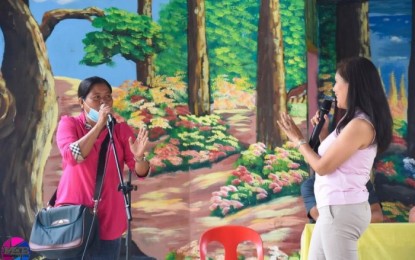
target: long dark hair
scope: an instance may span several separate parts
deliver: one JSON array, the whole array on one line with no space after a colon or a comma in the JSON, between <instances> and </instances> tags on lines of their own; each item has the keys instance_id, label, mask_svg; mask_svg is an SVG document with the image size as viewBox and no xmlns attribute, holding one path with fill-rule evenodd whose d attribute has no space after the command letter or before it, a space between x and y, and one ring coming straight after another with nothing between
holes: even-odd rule
<instances>
[{"instance_id":1,"label":"long dark hair","mask_svg":"<svg viewBox=\"0 0 415 260\"><path fill-rule=\"evenodd\" d=\"M111 94L112 92L112 88L108 81L102 78L97 76L93 76L85 79L80 82L78 89L78 97L83 99L87 98L86 97L89 93L94 85L97 84L103 83L104 84L109 88Z\"/></svg>"},{"instance_id":2,"label":"long dark hair","mask_svg":"<svg viewBox=\"0 0 415 260\"><path fill-rule=\"evenodd\" d=\"M386 150L391 142L392 138L392 131L393 121L389 106L383 86L378 72L375 66L369 59L362 57L353 57L341 61L337 67L337 73L349 84L347 100L347 110L345 116L339 123L336 128L336 132L339 133L354 117L357 110L360 110L369 116L376 132L375 140L378 146L378 154Z\"/></svg>"}]
</instances>

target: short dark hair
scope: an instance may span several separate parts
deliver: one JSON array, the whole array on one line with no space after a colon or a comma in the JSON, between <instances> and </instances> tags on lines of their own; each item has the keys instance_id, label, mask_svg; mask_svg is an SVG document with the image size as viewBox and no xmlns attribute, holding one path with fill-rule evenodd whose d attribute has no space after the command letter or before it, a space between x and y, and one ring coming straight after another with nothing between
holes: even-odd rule
<instances>
[{"instance_id":1,"label":"short dark hair","mask_svg":"<svg viewBox=\"0 0 415 260\"><path fill-rule=\"evenodd\" d=\"M376 133L375 139L378 146L378 153L385 151L388 147L392 139L392 131L393 121L389 106L380 76L378 71L374 65L369 59L362 57L353 57L342 60L337 67L337 73L349 84L347 100L347 109L343 120L341 120L336 128L337 134L354 118L355 114L358 109L368 115L375 129Z\"/></svg>"},{"instance_id":2,"label":"short dark hair","mask_svg":"<svg viewBox=\"0 0 415 260\"><path fill-rule=\"evenodd\" d=\"M112 88L108 81L102 78L97 76L93 76L85 79L80 82L78 89L78 97L83 99L87 98L86 97L89 93L94 85L102 83L109 87L110 93L112 93Z\"/></svg>"}]
</instances>

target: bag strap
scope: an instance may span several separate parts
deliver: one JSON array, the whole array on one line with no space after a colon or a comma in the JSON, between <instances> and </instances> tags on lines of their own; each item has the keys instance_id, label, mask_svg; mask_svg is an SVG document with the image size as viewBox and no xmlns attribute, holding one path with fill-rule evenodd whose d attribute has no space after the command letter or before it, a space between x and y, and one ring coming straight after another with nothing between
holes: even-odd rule
<instances>
[{"instance_id":1,"label":"bag strap","mask_svg":"<svg viewBox=\"0 0 415 260\"><path fill-rule=\"evenodd\" d=\"M99 198L103 183L104 169L105 171L106 162L105 158L107 153L110 136L107 134L102 144L101 145L99 156L97 171L96 183L95 187L94 196L94 201L97 202L99 201ZM54 193L51 197L47 205L51 207L55 206L55 204L57 196L57 187Z\"/></svg>"},{"instance_id":2,"label":"bag strap","mask_svg":"<svg viewBox=\"0 0 415 260\"><path fill-rule=\"evenodd\" d=\"M99 201L100 196L102 188L103 182L104 173L106 168L106 158L110 136L111 135L107 134L101 146L100 152L99 154L99 158L97 170L96 184L94 194L94 199L95 201Z\"/></svg>"}]
</instances>

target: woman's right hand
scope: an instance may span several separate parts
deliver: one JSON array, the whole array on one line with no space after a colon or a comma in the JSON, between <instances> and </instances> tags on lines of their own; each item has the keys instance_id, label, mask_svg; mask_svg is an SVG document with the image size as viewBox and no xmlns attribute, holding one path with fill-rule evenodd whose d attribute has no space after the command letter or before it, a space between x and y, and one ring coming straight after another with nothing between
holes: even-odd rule
<instances>
[{"instance_id":1,"label":"woman's right hand","mask_svg":"<svg viewBox=\"0 0 415 260\"><path fill-rule=\"evenodd\" d=\"M320 133L319 136L320 141L324 140L328 135L329 119L328 115L326 113L324 116L325 121ZM320 115L319 117L320 110L316 111L315 115L310 119L310 123L311 123L313 127L316 127L317 125L320 121Z\"/></svg>"},{"instance_id":2,"label":"woman's right hand","mask_svg":"<svg viewBox=\"0 0 415 260\"><path fill-rule=\"evenodd\" d=\"M101 129L105 127L108 120L108 116L110 113L111 115L113 111L111 106L105 104L101 104L99 112L99 118L97 124L100 129Z\"/></svg>"}]
</instances>

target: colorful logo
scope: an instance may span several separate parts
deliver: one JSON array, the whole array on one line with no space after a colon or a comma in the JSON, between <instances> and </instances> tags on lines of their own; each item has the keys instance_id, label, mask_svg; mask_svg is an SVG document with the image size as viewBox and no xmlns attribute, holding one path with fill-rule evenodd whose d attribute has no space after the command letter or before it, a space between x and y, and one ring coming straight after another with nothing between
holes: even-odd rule
<instances>
[{"instance_id":1,"label":"colorful logo","mask_svg":"<svg viewBox=\"0 0 415 260\"><path fill-rule=\"evenodd\" d=\"M25 260L29 260L30 253L30 249L28 243L21 238L19 237L12 237L3 243L1 250L1 255L3 260L12 260L16 259Z\"/></svg>"}]
</instances>

